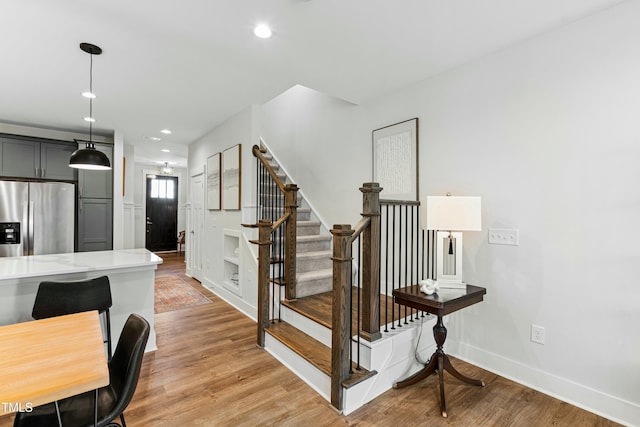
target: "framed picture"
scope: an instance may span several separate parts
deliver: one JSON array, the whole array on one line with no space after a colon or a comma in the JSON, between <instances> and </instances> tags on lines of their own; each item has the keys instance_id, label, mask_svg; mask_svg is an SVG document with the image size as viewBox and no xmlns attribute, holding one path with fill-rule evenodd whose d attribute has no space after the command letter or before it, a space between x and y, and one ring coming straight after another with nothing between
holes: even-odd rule
<instances>
[{"instance_id":1,"label":"framed picture","mask_svg":"<svg viewBox=\"0 0 640 427\"><path fill-rule=\"evenodd\" d=\"M418 117L372 131L373 166L373 182L378 182L383 189L380 195L381 199L391 200L414 201L419 200L418 177Z\"/></svg>"},{"instance_id":2,"label":"framed picture","mask_svg":"<svg viewBox=\"0 0 640 427\"><path fill-rule=\"evenodd\" d=\"M221 210L221 153L217 153L207 158L206 178L207 186L207 210Z\"/></svg>"},{"instance_id":3,"label":"framed picture","mask_svg":"<svg viewBox=\"0 0 640 427\"><path fill-rule=\"evenodd\" d=\"M223 151L222 162L222 208L226 210L239 210L241 197L241 143Z\"/></svg>"}]
</instances>

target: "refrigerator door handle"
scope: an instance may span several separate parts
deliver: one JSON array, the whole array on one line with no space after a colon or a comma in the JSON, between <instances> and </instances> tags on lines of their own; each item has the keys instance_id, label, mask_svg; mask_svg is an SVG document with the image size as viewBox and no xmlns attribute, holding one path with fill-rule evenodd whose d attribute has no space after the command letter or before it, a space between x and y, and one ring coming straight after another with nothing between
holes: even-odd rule
<instances>
[{"instance_id":1,"label":"refrigerator door handle","mask_svg":"<svg viewBox=\"0 0 640 427\"><path fill-rule=\"evenodd\" d=\"M28 239L29 233L29 202L25 200L22 204L23 210L23 216L22 220L23 228L21 231L22 235L22 255L25 256L29 255L29 237Z\"/></svg>"},{"instance_id":2,"label":"refrigerator door handle","mask_svg":"<svg viewBox=\"0 0 640 427\"><path fill-rule=\"evenodd\" d=\"M35 201L29 201L29 211L28 216L29 214L28 225L28 241L29 251L28 255L34 255L34 213Z\"/></svg>"}]
</instances>

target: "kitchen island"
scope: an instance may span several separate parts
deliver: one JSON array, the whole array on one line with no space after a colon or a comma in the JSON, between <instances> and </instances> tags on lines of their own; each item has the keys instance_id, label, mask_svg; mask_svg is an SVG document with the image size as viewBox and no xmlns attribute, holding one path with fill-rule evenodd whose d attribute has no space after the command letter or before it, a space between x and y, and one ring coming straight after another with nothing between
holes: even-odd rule
<instances>
[{"instance_id":1,"label":"kitchen island","mask_svg":"<svg viewBox=\"0 0 640 427\"><path fill-rule=\"evenodd\" d=\"M113 303L111 310L112 341L114 345L114 349L126 320L131 313L136 313L142 316L149 322L151 329L146 351L157 350L154 326L154 289L155 271L163 259L145 249L123 249L119 250L13 257L0 257L0 325L5 325L32 320L31 313L39 283L43 281L73 281L93 278L105 275L109 277Z\"/></svg>"}]
</instances>

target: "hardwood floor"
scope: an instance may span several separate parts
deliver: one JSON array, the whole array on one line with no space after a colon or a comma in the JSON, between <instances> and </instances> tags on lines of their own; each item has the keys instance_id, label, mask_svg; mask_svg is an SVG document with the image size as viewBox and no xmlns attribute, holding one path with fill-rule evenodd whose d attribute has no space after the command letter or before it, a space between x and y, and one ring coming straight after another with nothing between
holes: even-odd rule
<instances>
[{"instance_id":1,"label":"hardwood floor","mask_svg":"<svg viewBox=\"0 0 640 427\"><path fill-rule=\"evenodd\" d=\"M133 400L125 412L127 426L305 426L446 426L613 426L617 424L459 360L454 360L455 365L463 374L484 380L487 385L483 388L466 385L445 373L445 386L449 416L446 420L439 415L437 376L432 376L418 384L399 390L390 390L349 416L339 416L327 402L295 375L255 344L256 326L254 322L204 288L196 281L185 276L183 258L175 254L160 254L165 261L159 268L158 275L178 275L212 300L211 304L157 314L155 318L158 351L145 355L140 380ZM13 416L0 417L0 427L12 426Z\"/></svg>"}]
</instances>

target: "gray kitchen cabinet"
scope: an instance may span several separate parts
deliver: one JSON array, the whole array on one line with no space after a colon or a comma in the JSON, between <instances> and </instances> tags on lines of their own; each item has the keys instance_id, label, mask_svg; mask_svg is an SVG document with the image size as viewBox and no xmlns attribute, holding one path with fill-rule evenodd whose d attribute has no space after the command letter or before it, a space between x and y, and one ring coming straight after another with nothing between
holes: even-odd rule
<instances>
[{"instance_id":1,"label":"gray kitchen cabinet","mask_svg":"<svg viewBox=\"0 0 640 427\"><path fill-rule=\"evenodd\" d=\"M80 252L110 250L113 248L113 203L112 199L105 199L83 198L78 201L77 251Z\"/></svg>"},{"instance_id":2,"label":"gray kitchen cabinet","mask_svg":"<svg viewBox=\"0 0 640 427\"><path fill-rule=\"evenodd\" d=\"M113 249L113 170L85 170L79 169L78 174L78 195L77 212L78 226L76 235L77 241L77 252L109 250ZM94 143L95 149L106 153L113 166L113 146L109 144ZM80 148L84 148L86 144L79 144Z\"/></svg>"},{"instance_id":3,"label":"gray kitchen cabinet","mask_svg":"<svg viewBox=\"0 0 640 427\"><path fill-rule=\"evenodd\" d=\"M0 136L0 176L7 177L39 178L40 158L40 142Z\"/></svg>"},{"instance_id":4,"label":"gray kitchen cabinet","mask_svg":"<svg viewBox=\"0 0 640 427\"><path fill-rule=\"evenodd\" d=\"M77 172L68 166L70 157L77 146L73 143L43 141L25 137L0 136L0 177L30 178L75 181Z\"/></svg>"},{"instance_id":5,"label":"gray kitchen cabinet","mask_svg":"<svg viewBox=\"0 0 640 427\"><path fill-rule=\"evenodd\" d=\"M77 149L75 144L54 143L42 142L40 150L41 178L54 180L76 180L76 169L69 167L69 160L72 153Z\"/></svg>"}]
</instances>

